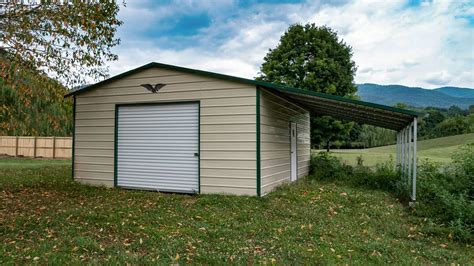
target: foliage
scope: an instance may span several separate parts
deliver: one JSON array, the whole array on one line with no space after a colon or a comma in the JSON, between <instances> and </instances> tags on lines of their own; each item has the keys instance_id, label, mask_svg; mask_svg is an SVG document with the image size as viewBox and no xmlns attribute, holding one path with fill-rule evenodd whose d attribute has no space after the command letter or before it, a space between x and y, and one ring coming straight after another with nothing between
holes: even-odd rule
<instances>
[{"instance_id":1,"label":"foliage","mask_svg":"<svg viewBox=\"0 0 474 266\"><path fill-rule=\"evenodd\" d=\"M103 66L106 61L112 61L117 59L116 55L112 53L111 48L119 44L119 40L115 36L118 26L123 23L116 18L119 10L119 5L114 1L46 1L6 1L0 5L0 52L9 59L10 64L0 64L0 77L5 79L10 84L16 84L15 78L17 69L41 70L71 86L83 83L86 76L95 79L106 77L108 69Z\"/></svg>"},{"instance_id":2,"label":"foliage","mask_svg":"<svg viewBox=\"0 0 474 266\"><path fill-rule=\"evenodd\" d=\"M396 188L397 195L405 194L400 190L401 186L400 181L401 180L400 175L395 169L393 165L393 161L389 161L381 164L377 164L374 170L363 165L363 160L362 156L358 157L358 162L357 166L351 166L341 162L339 158L328 152L321 152L311 156L310 171L311 176L319 180L344 181L353 185L362 186L373 189L380 189L391 192Z\"/></svg>"},{"instance_id":3,"label":"foliage","mask_svg":"<svg viewBox=\"0 0 474 266\"><path fill-rule=\"evenodd\" d=\"M0 264L206 264L378 264L469 264L472 260L472 247L459 244L439 235L428 235L424 232L432 225L417 217L410 216L399 202L387 193L330 181L320 181L304 178L290 185L284 186L263 198L225 195L201 195L195 196L84 186L72 181L69 166L48 166L47 161L41 161L43 167L28 167L33 160L8 159L5 165L0 158Z\"/></svg>"},{"instance_id":4,"label":"foliage","mask_svg":"<svg viewBox=\"0 0 474 266\"><path fill-rule=\"evenodd\" d=\"M369 125L356 125L352 130L352 134L356 137L348 143L353 143L350 148L368 148L387 145L388 144L392 144L395 142L395 138L396 132L392 130L373 126Z\"/></svg>"},{"instance_id":5,"label":"foliage","mask_svg":"<svg viewBox=\"0 0 474 266\"><path fill-rule=\"evenodd\" d=\"M312 117L311 120L312 127L311 128L311 141L314 146L314 143L319 143L325 147L328 152L331 146L331 142L346 140L354 124L353 122L344 122L337 120L333 119L329 116L322 116L320 117Z\"/></svg>"},{"instance_id":6,"label":"foliage","mask_svg":"<svg viewBox=\"0 0 474 266\"><path fill-rule=\"evenodd\" d=\"M353 95L356 91L353 78L355 74L356 68L354 61L352 61L352 48L338 39L336 32L326 26L318 27L313 24L302 25L296 24L291 26L282 36L278 45L275 49L270 49L268 54L264 58L264 62L261 67L261 75L259 78L263 80L314 91L327 93L342 96L349 95Z\"/></svg>"},{"instance_id":7,"label":"foliage","mask_svg":"<svg viewBox=\"0 0 474 266\"><path fill-rule=\"evenodd\" d=\"M339 39L336 32L326 26L318 27L313 24L300 25L296 24L291 26L281 37L278 46L268 52L261 67L261 74L258 79L313 91L343 96L353 96L357 89L354 83L354 77L356 70L355 64L352 60L352 48ZM310 125L313 131L312 145L326 144L329 150L328 141L339 139L347 134L352 124L343 125L340 121L336 121L327 117L313 118ZM324 130L318 128L320 124L326 126Z\"/></svg>"},{"instance_id":8,"label":"foliage","mask_svg":"<svg viewBox=\"0 0 474 266\"><path fill-rule=\"evenodd\" d=\"M429 219L435 226L426 230L432 233L445 233L456 240L468 242L472 240L474 231L474 143L463 146L453 157L453 164L443 167L428 160L419 165L417 173L417 205L414 209L413 214ZM343 164L333 155L324 152L312 156L311 161L312 175L319 180L338 180L356 186L360 186L387 191L393 193L401 199L407 199L407 185L402 180L392 161L377 165L374 170L360 164L354 167Z\"/></svg>"},{"instance_id":9,"label":"foliage","mask_svg":"<svg viewBox=\"0 0 474 266\"><path fill-rule=\"evenodd\" d=\"M58 82L51 79L41 72L21 68L15 71L15 84L11 84L0 76L0 135L49 136L70 136L72 129L72 102L71 98L64 99L63 95L67 93L67 89ZM0 58L0 64L9 65L5 58Z\"/></svg>"},{"instance_id":10,"label":"foliage","mask_svg":"<svg viewBox=\"0 0 474 266\"><path fill-rule=\"evenodd\" d=\"M464 119L466 118L459 116L457 117L451 118L444 120L435 126L434 131L437 136L446 136L464 134L469 133L470 127L468 119Z\"/></svg>"},{"instance_id":11,"label":"foliage","mask_svg":"<svg viewBox=\"0 0 474 266\"><path fill-rule=\"evenodd\" d=\"M319 180L346 180L348 176L347 173L351 171L351 167L342 163L339 159L328 152L320 152L316 155L311 156L310 160L310 175L315 178Z\"/></svg>"},{"instance_id":12,"label":"foliage","mask_svg":"<svg viewBox=\"0 0 474 266\"><path fill-rule=\"evenodd\" d=\"M419 171L419 194L418 198L420 206L416 210L417 214L427 217L431 217L437 222L444 223L449 229L454 229L453 236L458 239L468 241L472 240L474 231L474 142L462 147L458 152L453 155L453 163L445 167L441 167L437 164L428 161L422 164Z\"/></svg>"}]
</instances>

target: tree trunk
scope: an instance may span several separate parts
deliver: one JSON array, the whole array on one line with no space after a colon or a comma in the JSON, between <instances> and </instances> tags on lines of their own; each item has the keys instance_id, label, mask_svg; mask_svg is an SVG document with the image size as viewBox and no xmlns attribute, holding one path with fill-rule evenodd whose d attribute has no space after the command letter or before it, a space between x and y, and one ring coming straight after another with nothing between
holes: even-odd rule
<instances>
[{"instance_id":1,"label":"tree trunk","mask_svg":"<svg viewBox=\"0 0 474 266\"><path fill-rule=\"evenodd\" d=\"M326 148L327 152L330 152L330 142L331 141L327 140Z\"/></svg>"}]
</instances>

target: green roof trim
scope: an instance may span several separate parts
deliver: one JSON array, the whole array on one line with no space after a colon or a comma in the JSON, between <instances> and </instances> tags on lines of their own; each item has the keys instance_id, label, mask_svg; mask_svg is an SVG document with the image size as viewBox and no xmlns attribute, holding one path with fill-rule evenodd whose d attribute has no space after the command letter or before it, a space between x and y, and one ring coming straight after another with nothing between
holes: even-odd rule
<instances>
[{"instance_id":1,"label":"green roof trim","mask_svg":"<svg viewBox=\"0 0 474 266\"><path fill-rule=\"evenodd\" d=\"M243 78L234 76L200 70L153 62L142 66L120 74L97 83L72 91L65 95L66 97L78 94L104 85L114 81L151 68L160 68L200 75L242 83L256 86L260 86L269 89L274 89L279 91L300 94L312 96L346 103L364 106L371 108L379 109L402 114L414 117L419 117L421 113L404 109L378 104L356 100L334 95L306 90L268 82Z\"/></svg>"}]
</instances>

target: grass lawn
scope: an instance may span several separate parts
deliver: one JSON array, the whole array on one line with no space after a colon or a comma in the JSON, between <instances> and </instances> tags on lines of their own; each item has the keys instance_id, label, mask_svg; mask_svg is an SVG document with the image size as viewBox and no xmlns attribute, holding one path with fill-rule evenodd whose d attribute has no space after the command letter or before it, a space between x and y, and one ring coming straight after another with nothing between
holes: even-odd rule
<instances>
[{"instance_id":1,"label":"grass lawn","mask_svg":"<svg viewBox=\"0 0 474 266\"><path fill-rule=\"evenodd\" d=\"M462 145L474 142L474 133L469 134L459 135L433 139L418 141L418 147L417 151L419 160L429 159L429 160L442 163L450 163L452 153L458 149ZM349 165L356 165L358 156L362 156L364 161L364 165L371 166L388 161L391 157L395 161L396 146L393 145L379 147L366 149L335 149L331 151Z\"/></svg>"},{"instance_id":2,"label":"grass lawn","mask_svg":"<svg viewBox=\"0 0 474 266\"><path fill-rule=\"evenodd\" d=\"M303 179L290 186L285 186L264 198L214 195L189 196L83 186L71 181L70 166L43 163L42 167L37 167L38 162L29 160L9 159L0 163L0 264L48 263L59 264L71 262L76 263L183 263L220 264L227 263L244 264L267 263L285 264L289 262L307 264L330 263L382 264L387 263L408 264L447 263L473 264L473 246L450 241L448 232L434 236L427 233L432 226L422 219L411 216L408 210L389 194L352 187L344 184Z\"/></svg>"},{"instance_id":3,"label":"grass lawn","mask_svg":"<svg viewBox=\"0 0 474 266\"><path fill-rule=\"evenodd\" d=\"M48 166L71 166L71 160L63 159L65 160L58 159L54 160L50 159L40 159L24 158L18 159L20 158L8 157L0 157L0 170L13 168L17 169L26 168L38 168Z\"/></svg>"}]
</instances>

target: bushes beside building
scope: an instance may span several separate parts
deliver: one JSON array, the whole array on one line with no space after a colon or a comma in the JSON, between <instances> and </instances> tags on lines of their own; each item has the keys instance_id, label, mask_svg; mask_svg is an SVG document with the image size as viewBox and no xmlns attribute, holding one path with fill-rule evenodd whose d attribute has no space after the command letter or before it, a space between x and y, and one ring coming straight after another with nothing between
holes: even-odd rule
<instances>
[{"instance_id":1,"label":"bushes beside building","mask_svg":"<svg viewBox=\"0 0 474 266\"><path fill-rule=\"evenodd\" d=\"M420 162L417 173L417 203L410 213L425 218L433 225L430 233L444 233L459 241L467 242L472 241L474 225L474 143L462 147L458 152L453 155L453 163L447 166L443 166L429 161ZM362 186L372 189L384 190L392 193L404 203L408 200L408 189L394 165L393 161L377 165L374 169L364 166L362 156L358 160L358 165L354 167L341 163L338 158L329 153L323 152L311 156L311 177L320 180L329 180L348 183L355 186Z\"/></svg>"}]
</instances>

